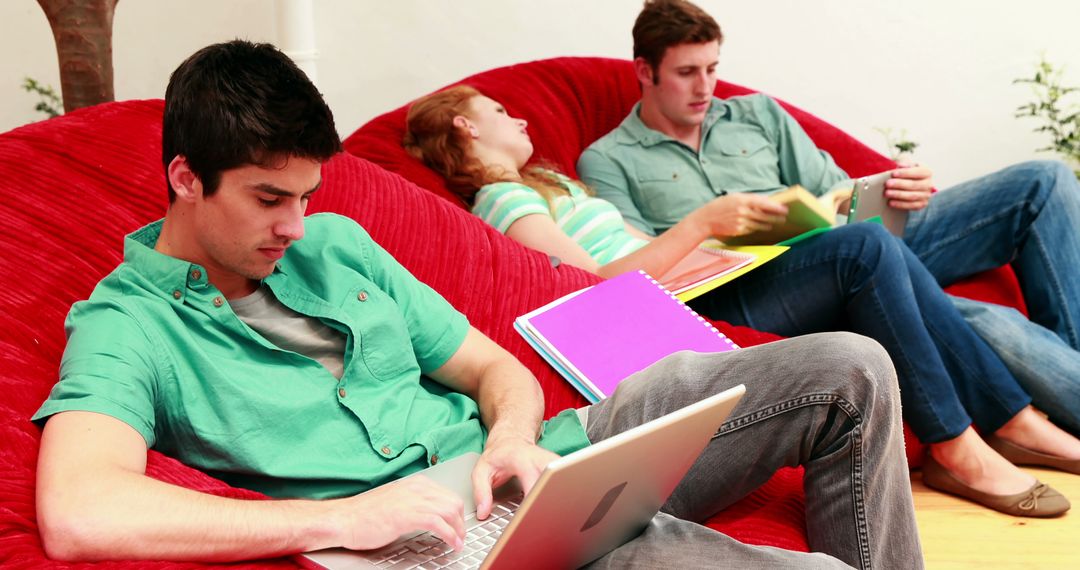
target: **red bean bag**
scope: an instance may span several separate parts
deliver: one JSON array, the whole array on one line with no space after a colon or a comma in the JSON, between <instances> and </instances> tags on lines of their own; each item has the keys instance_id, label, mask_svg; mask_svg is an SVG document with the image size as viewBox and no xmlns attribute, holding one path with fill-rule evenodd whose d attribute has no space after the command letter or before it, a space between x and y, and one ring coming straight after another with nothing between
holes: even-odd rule
<instances>
[{"instance_id":1,"label":"red bean bag","mask_svg":"<svg viewBox=\"0 0 1080 570\"><path fill-rule=\"evenodd\" d=\"M164 214L167 204L165 179L160 159L162 101L134 101L97 106L0 134L0 250L8 253L0 272L6 294L0 297L0 394L0 555L0 568L198 568L210 565L145 561L63 565L47 560L41 546L34 503L36 462L41 430L28 420L56 381L59 362L65 344L63 321L71 303L88 297L96 283L121 261L123 236ZM584 403L510 328L512 318L555 297L596 282L597 278L571 267L552 268L547 257L517 245L466 212L367 161L342 153L324 167L324 186L312 201L311 211L335 211L355 218L412 272L442 293L478 327L519 356L541 379L549 413ZM733 524L732 534L744 539L759 535L772 544L805 549L801 517L761 516L779 509L797 509L801 498L781 502L774 497L792 493L793 485L773 485L726 513L734 520L747 513L747 521ZM258 499L260 494L233 487L152 450L148 458L148 475L167 482L222 496ZM237 568L296 568L292 559L280 558L230 566ZM743 345L774 337L748 329L724 329ZM790 531L772 532L777 523Z\"/></svg>"},{"instance_id":2,"label":"red bean bag","mask_svg":"<svg viewBox=\"0 0 1080 570\"><path fill-rule=\"evenodd\" d=\"M589 144L618 126L641 96L630 61L602 58L563 57L526 63L486 71L456 82L470 85L503 104L511 115L527 120L534 149L534 160L548 163L575 177L577 157ZM801 527L790 520L781 520L784 516L802 519L801 488L798 470L783 471L765 488L711 521L709 525L751 543L776 544L795 549L795 543L781 538ZM444 179L411 156L401 146L405 128L406 105L377 117L358 129L344 141L346 151L399 174L464 210L467 204L447 189ZM870 174L894 167L895 163L830 124L781 100L780 102L801 124L818 146L831 154L841 168L853 176ZM952 285L948 290L955 294L1025 309L1016 278L1010 268L1003 267ZM745 346L778 338L764 333L752 334L744 329L730 334ZM913 467L921 464L923 445L907 430L908 458ZM721 98L752 93L751 89L720 81L714 93ZM753 530L744 532L734 522L754 524ZM730 324L716 323L722 330L731 331ZM771 501L773 493L779 493L778 501Z\"/></svg>"}]
</instances>

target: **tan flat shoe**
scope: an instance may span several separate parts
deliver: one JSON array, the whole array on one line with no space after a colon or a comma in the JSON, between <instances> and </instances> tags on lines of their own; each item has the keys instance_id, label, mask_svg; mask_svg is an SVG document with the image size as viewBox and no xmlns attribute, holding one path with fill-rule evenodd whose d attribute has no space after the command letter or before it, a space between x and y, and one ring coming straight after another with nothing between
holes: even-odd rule
<instances>
[{"instance_id":1,"label":"tan flat shoe","mask_svg":"<svg viewBox=\"0 0 1080 570\"><path fill-rule=\"evenodd\" d=\"M997 436L991 436L985 439L989 445L1002 456L1014 464L1023 465L1047 467L1074 474L1080 474L1080 459L1067 459L1032 450L1006 440Z\"/></svg>"},{"instance_id":2,"label":"tan flat shoe","mask_svg":"<svg viewBox=\"0 0 1080 570\"><path fill-rule=\"evenodd\" d=\"M1059 516L1069 510L1071 506L1069 500L1052 488L1038 481L1028 490L1012 495L997 495L981 492L964 483L938 463L931 454L927 453L922 467L923 481L927 486L937 490L962 497L997 511L1014 516L1043 518Z\"/></svg>"}]
</instances>

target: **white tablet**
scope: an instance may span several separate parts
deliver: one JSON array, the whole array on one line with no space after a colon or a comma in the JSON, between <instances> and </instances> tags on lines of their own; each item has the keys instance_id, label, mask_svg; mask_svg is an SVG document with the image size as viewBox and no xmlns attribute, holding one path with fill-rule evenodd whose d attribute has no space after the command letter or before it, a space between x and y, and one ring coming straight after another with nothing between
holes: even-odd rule
<instances>
[{"instance_id":1,"label":"white tablet","mask_svg":"<svg viewBox=\"0 0 1080 570\"><path fill-rule=\"evenodd\" d=\"M849 223L861 221L880 215L883 224L889 232L898 237L903 237L905 227L908 217L909 211L893 208L888 205L888 200L884 195L886 181L891 177L892 171L886 171L877 174L855 179L851 206L848 218Z\"/></svg>"}]
</instances>

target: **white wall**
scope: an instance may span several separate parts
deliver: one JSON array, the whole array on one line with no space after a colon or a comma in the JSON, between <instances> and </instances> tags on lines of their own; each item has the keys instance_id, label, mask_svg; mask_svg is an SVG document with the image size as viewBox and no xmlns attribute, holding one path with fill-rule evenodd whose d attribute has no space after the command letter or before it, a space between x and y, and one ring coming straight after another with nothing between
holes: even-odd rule
<instances>
[{"instance_id":1,"label":"white wall","mask_svg":"<svg viewBox=\"0 0 1080 570\"><path fill-rule=\"evenodd\" d=\"M1080 35L1074 29L1080 18L1080 3L1073 0L984 1L776 0L740 3L700 0L700 4L716 17L726 34L719 71L725 79L769 92L809 110L883 151L885 142L873 127L905 128L919 144L918 159L935 167L939 184L946 185L1035 155L1045 141L1030 131L1036 123L1011 117L1014 108L1030 99L1028 88L1011 84L1012 79L1030 74L1042 51L1054 62L1067 65L1066 83L1080 86ZM635 0L395 0L315 0L315 23L319 53L319 85L336 115L340 132L346 135L371 117L464 76L497 66L562 55L630 56L630 28L641 3ZM207 43L238 37L275 41L274 0L193 0L182 2L127 0L118 4L113 32L117 99L162 97L170 71L186 56ZM26 74L59 87L55 53L47 22L34 1L1 1L0 68L0 131L37 119L32 109L35 99L18 88Z\"/></svg>"}]
</instances>

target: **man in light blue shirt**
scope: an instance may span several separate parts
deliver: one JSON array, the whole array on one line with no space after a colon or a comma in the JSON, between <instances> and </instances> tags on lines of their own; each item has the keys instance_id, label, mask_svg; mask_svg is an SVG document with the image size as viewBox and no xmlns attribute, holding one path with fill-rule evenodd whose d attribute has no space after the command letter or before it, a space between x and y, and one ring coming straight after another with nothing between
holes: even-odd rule
<instances>
[{"instance_id":1,"label":"man in light blue shirt","mask_svg":"<svg viewBox=\"0 0 1080 570\"><path fill-rule=\"evenodd\" d=\"M729 203L729 235L736 236L765 228L774 221L767 194L797 183L818 195L845 184L848 177L825 152L818 149L795 120L769 97L759 94L723 99L714 97L720 33L707 33L712 18L688 2L657 1L648 3L635 25L635 69L642 87L642 99L620 126L585 149L576 167L581 178L603 198L615 204L628 222L650 235L661 232L704 203L718 198ZM892 207L911 211L903 240L942 287L1008 262L1017 271L1031 320L1013 309L954 297L953 302L965 318L994 349L1033 398L1036 405L1074 434L1080 433L1080 322L1080 185L1070 169L1057 161L1025 162L932 195L931 171L923 166L905 164L893 171L885 192Z\"/></svg>"}]
</instances>

